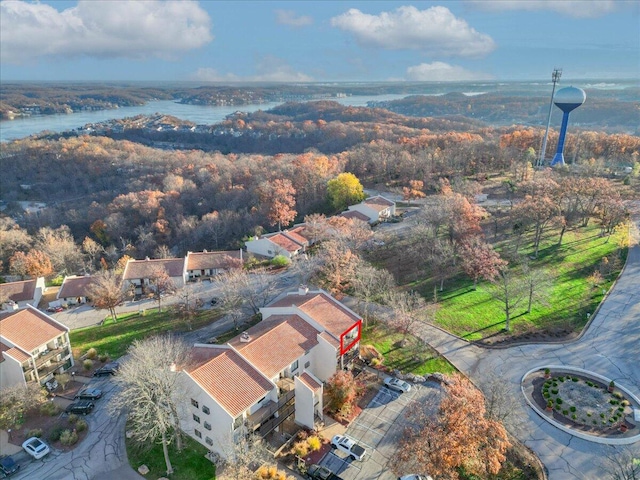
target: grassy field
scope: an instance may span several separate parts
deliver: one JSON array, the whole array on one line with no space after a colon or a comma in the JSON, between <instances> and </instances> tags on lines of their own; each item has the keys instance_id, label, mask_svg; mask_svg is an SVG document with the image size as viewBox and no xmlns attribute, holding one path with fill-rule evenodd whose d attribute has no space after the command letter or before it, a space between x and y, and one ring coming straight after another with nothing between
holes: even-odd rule
<instances>
[{"instance_id":1,"label":"grassy field","mask_svg":"<svg viewBox=\"0 0 640 480\"><path fill-rule=\"evenodd\" d=\"M417 375L424 375L435 372L452 373L456 371L454 367L434 350L419 339L411 335L407 336L404 347L398 345L403 339L404 335L390 330L384 323L376 323L363 328L361 345L373 345L384 357L383 365L407 373L413 373Z\"/></svg>"},{"instance_id":2,"label":"grassy field","mask_svg":"<svg viewBox=\"0 0 640 480\"><path fill-rule=\"evenodd\" d=\"M547 283L543 288L545 301L534 302L531 313L526 313L527 301L523 301L511 314L511 328L514 333L538 331L559 332L567 333L580 330L587 323L588 315L593 313L619 272L624 259L618 257L616 240L612 238L608 243L606 237L600 237L598 226L566 232L562 246L557 246L558 235L554 231L541 246L538 258L531 261L530 268L540 270ZM476 292L472 288L472 283L466 276L460 275L447 283L441 295L435 323L441 327L471 341L486 338L502 331L505 326L505 316L502 303L490 296L488 283L479 283ZM595 289L587 279L600 265L604 257L608 257L612 265L616 263L605 278L605 282ZM414 284L414 288L420 288L427 299L432 295L433 282L425 281ZM521 253L531 254L525 247Z\"/></svg>"},{"instance_id":3,"label":"grassy field","mask_svg":"<svg viewBox=\"0 0 640 480\"><path fill-rule=\"evenodd\" d=\"M171 310L165 308L160 314L155 310L146 310L143 314L132 312L118 316L118 321L114 322L110 317L101 325L88 327L71 331L69 335L75 357L78 358L90 348L95 348L99 354L106 353L113 359L122 356L133 341L166 332L183 332L189 330L189 326L184 321L177 318ZM217 310L201 310L191 322L191 329L198 329L220 319L221 315Z\"/></svg>"},{"instance_id":4,"label":"grassy field","mask_svg":"<svg viewBox=\"0 0 640 480\"><path fill-rule=\"evenodd\" d=\"M169 445L169 457L175 472L169 477L173 480L210 480L215 479L215 465L204 456L207 452L206 448L194 440L188 437L184 437L184 447L181 452L177 452L173 443ZM126 447L129 464L135 469L144 464L148 466L150 471L146 478L157 478L166 477L166 465L161 444L154 444L151 449L144 450L136 446L130 439L126 439Z\"/></svg>"}]
</instances>

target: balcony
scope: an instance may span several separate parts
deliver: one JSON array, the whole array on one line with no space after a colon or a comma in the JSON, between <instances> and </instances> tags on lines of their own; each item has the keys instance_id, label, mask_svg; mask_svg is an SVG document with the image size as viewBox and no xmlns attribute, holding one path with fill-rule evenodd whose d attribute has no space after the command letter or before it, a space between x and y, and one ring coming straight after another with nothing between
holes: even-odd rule
<instances>
[{"instance_id":1,"label":"balcony","mask_svg":"<svg viewBox=\"0 0 640 480\"><path fill-rule=\"evenodd\" d=\"M273 416L277 411L279 415L276 420L280 421L274 426L276 426L283 421L295 411L295 401L293 400L295 396L295 390L289 390L283 395L279 397L278 402L270 401L247 418L247 424L250 431L255 431L259 429L261 434L263 434L263 424ZM269 422L274 423L270 420ZM264 433L265 435L268 431Z\"/></svg>"},{"instance_id":2,"label":"balcony","mask_svg":"<svg viewBox=\"0 0 640 480\"><path fill-rule=\"evenodd\" d=\"M36 358L35 362L38 369L49 361L55 358L59 355L61 355L60 359L61 358L65 358L70 355L70 351L68 347L62 347L50 350L42 355L42 353Z\"/></svg>"}]
</instances>

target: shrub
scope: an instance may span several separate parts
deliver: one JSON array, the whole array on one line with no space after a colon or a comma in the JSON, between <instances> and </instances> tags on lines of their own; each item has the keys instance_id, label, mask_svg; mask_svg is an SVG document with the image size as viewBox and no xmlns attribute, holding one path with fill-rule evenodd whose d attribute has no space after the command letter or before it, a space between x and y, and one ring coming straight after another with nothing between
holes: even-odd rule
<instances>
[{"instance_id":1,"label":"shrub","mask_svg":"<svg viewBox=\"0 0 640 480\"><path fill-rule=\"evenodd\" d=\"M379 366L381 363L381 359L375 357L371 359L370 364L373 367Z\"/></svg>"},{"instance_id":2,"label":"shrub","mask_svg":"<svg viewBox=\"0 0 640 480\"><path fill-rule=\"evenodd\" d=\"M307 439L309 435L307 431L303 429L299 431L298 430L297 436L299 440L305 440Z\"/></svg>"},{"instance_id":3,"label":"shrub","mask_svg":"<svg viewBox=\"0 0 640 480\"><path fill-rule=\"evenodd\" d=\"M316 451L320 450L322 444L321 439L317 436L313 436L308 439L308 444L311 451Z\"/></svg>"},{"instance_id":4,"label":"shrub","mask_svg":"<svg viewBox=\"0 0 640 480\"><path fill-rule=\"evenodd\" d=\"M546 392L545 393L544 391L543 396L545 399L549 399L551 395L550 393Z\"/></svg>"},{"instance_id":5,"label":"shrub","mask_svg":"<svg viewBox=\"0 0 640 480\"><path fill-rule=\"evenodd\" d=\"M30 429L27 433L27 437L36 437L40 438L41 437L43 433L42 429L38 428L34 429Z\"/></svg>"},{"instance_id":6,"label":"shrub","mask_svg":"<svg viewBox=\"0 0 640 480\"><path fill-rule=\"evenodd\" d=\"M612 396L620 400L622 400L624 399L624 395L622 393L618 392L614 392L613 394L612 392Z\"/></svg>"},{"instance_id":7,"label":"shrub","mask_svg":"<svg viewBox=\"0 0 640 480\"><path fill-rule=\"evenodd\" d=\"M559 391L558 389L553 389L551 392L552 394L557 395Z\"/></svg>"},{"instance_id":8,"label":"shrub","mask_svg":"<svg viewBox=\"0 0 640 480\"><path fill-rule=\"evenodd\" d=\"M83 368L86 370L91 370L93 367L93 361L89 359L87 359L83 361Z\"/></svg>"},{"instance_id":9,"label":"shrub","mask_svg":"<svg viewBox=\"0 0 640 480\"><path fill-rule=\"evenodd\" d=\"M77 432L81 432L87 429L88 427L86 420L82 419L78 419L75 425L75 428Z\"/></svg>"},{"instance_id":10,"label":"shrub","mask_svg":"<svg viewBox=\"0 0 640 480\"><path fill-rule=\"evenodd\" d=\"M102 353L104 354L100 354L99 357L100 362L105 363L109 360L109 354L107 353Z\"/></svg>"},{"instance_id":11,"label":"shrub","mask_svg":"<svg viewBox=\"0 0 640 480\"><path fill-rule=\"evenodd\" d=\"M603 420L605 418L605 414L604 413L600 413L600 416Z\"/></svg>"},{"instance_id":12,"label":"shrub","mask_svg":"<svg viewBox=\"0 0 640 480\"><path fill-rule=\"evenodd\" d=\"M78 420L78 415L74 414L70 414L68 417L68 422L72 424L75 424Z\"/></svg>"},{"instance_id":13,"label":"shrub","mask_svg":"<svg viewBox=\"0 0 640 480\"><path fill-rule=\"evenodd\" d=\"M576 377L573 377L571 378L572 382L577 382L580 380Z\"/></svg>"},{"instance_id":14,"label":"shrub","mask_svg":"<svg viewBox=\"0 0 640 480\"><path fill-rule=\"evenodd\" d=\"M589 411L586 415L588 416L586 417L591 417L592 415L591 411L590 413Z\"/></svg>"},{"instance_id":15,"label":"shrub","mask_svg":"<svg viewBox=\"0 0 640 480\"><path fill-rule=\"evenodd\" d=\"M576 414L572 414L571 417L573 420L576 420L577 416Z\"/></svg>"},{"instance_id":16,"label":"shrub","mask_svg":"<svg viewBox=\"0 0 640 480\"><path fill-rule=\"evenodd\" d=\"M624 411L624 407L621 406L617 408L618 413L619 412L623 412Z\"/></svg>"},{"instance_id":17,"label":"shrub","mask_svg":"<svg viewBox=\"0 0 640 480\"><path fill-rule=\"evenodd\" d=\"M558 397L557 399L556 397L556 402L559 406L560 405L563 403L562 399Z\"/></svg>"},{"instance_id":18,"label":"shrub","mask_svg":"<svg viewBox=\"0 0 640 480\"><path fill-rule=\"evenodd\" d=\"M550 374L550 370L549 368L545 368L544 371L545 374L548 375Z\"/></svg>"},{"instance_id":19,"label":"shrub","mask_svg":"<svg viewBox=\"0 0 640 480\"><path fill-rule=\"evenodd\" d=\"M59 440L62 433L65 429L64 428L60 426L56 426L49 432L48 437L49 441L54 442L58 441Z\"/></svg>"},{"instance_id":20,"label":"shrub","mask_svg":"<svg viewBox=\"0 0 640 480\"><path fill-rule=\"evenodd\" d=\"M305 441L302 441L294 443L293 449L295 454L301 457L302 457L306 456L309 452L309 446L307 442Z\"/></svg>"},{"instance_id":21,"label":"shrub","mask_svg":"<svg viewBox=\"0 0 640 480\"><path fill-rule=\"evenodd\" d=\"M565 381L565 377L563 376L562 376L558 378L560 382L564 382Z\"/></svg>"},{"instance_id":22,"label":"shrub","mask_svg":"<svg viewBox=\"0 0 640 480\"><path fill-rule=\"evenodd\" d=\"M570 409L571 412L575 412L576 411L576 407L575 406L571 406Z\"/></svg>"},{"instance_id":23,"label":"shrub","mask_svg":"<svg viewBox=\"0 0 640 480\"><path fill-rule=\"evenodd\" d=\"M94 359L97 357L98 353L96 349L94 348L90 348L86 353L86 358L90 359Z\"/></svg>"},{"instance_id":24,"label":"shrub","mask_svg":"<svg viewBox=\"0 0 640 480\"><path fill-rule=\"evenodd\" d=\"M57 405L55 403L51 402L46 402L40 405L40 413L43 415L54 416L58 414L59 413L59 409Z\"/></svg>"},{"instance_id":25,"label":"shrub","mask_svg":"<svg viewBox=\"0 0 640 480\"><path fill-rule=\"evenodd\" d=\"M565 409L565 410L562 411L562 414L566 416L569 414L569 411Z\"/></svg>"},{"instance_id":26,"label":"shrub","mask_svg":"<svg viewBox=\"0 0 640 480\"><path fill-rule=\"evenodd\" d=\"M75 430L71 431L69 430L65 430L61 433L60 438L60 443L63 445L67 446L74 445L78 440L78 436Z\"/></svg>"},{"instance_id":27,"label":"shrub","mask_svg":"<svg viewBox=\"0 0 640 480\"><path fill-rule=\"evenodd\" d=\"M286 257L282 255L276 255L270 262L271 265L275 267L284 267L290 264L291 260Z\"/></svg>"},{"instance_id":28,"label":"shrub","mask_svg":"<svg viewBox=\"0 0 640 480\"><path fill-rule=\"evenodd\" d=\"M625 407L630 405L630 402L629 401L625 399L620 402L621 405Z\"/></svg>"}]
</instances>

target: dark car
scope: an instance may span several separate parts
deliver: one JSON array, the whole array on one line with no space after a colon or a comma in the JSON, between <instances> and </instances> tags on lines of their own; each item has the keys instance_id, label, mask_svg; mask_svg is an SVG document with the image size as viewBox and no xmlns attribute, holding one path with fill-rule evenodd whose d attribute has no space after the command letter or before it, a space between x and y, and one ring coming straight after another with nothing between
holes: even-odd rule
<instances>
[{"instance_id":1,"label":"dark car","mask_svg":"<svg viewBox=\"0 0 640 480\"><path fill-rule=\"evenodd\" d=\"M0 459L0 472L3 477L8 477L15 473L20 469L20 465L15 462L12 457L8 456Z\"/></svg>"},{"instance_id":2,"label":"dark car","mask_svg":"<svg viewBox=\"0 0 640 480\"><path fill-rule=\"evenodd\" d=\"M98 377L101 376L112 375L112 376L116 374L119 368L119 364L116 362L113 362L106 364L95 371L93 375Z\"/></svg>"},{"instance_id":3,"label":"dark car","mask_svg":"<svg viewBox=\"0 0 640 480\"><path fill-rule=\"evenodd\" d=\"M74 398L77 399L87 399L94 400L98 399L102 397L102 390L95 388L91 388L85 387L76 394Z\"/></svg>"},{"instance_id":4,"label":"dark car","mask_svg":"<svg viewBox=\"0 0 640 480\"><path fill-rule=\"evenodd\" d=\"M91 412L95 406L93 402L86 400L76 402L72 403L65 408L65 413L70 414L81 414L85 415Z\"/></svg>"},{"instance_id":5,"label":"dark car","mask_svg":"<svg viewBox=\"0 0 640 480\"><path fill-rule=\"evenodd\" d=\"M314 480L343 480L342 478L335 474L326 467L315 464L308 467L307 474L307 478Z\"/></svg>"}]
</instances>

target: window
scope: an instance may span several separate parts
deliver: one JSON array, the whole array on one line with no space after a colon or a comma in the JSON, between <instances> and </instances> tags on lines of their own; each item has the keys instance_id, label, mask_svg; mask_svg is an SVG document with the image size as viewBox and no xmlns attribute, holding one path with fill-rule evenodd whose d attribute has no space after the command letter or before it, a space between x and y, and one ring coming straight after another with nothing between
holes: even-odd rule
<instances>
[{"instance_id":1,"label":"window","mask_svg":"<svg viewBox=\"0 0 640 480\"><path fill-rule=\"evenodd\" d=\"M210 409L208 407L203 405L202 408L203 413L208 414L210 414Z\"/></svg>"},{"instance_id":2,"label":"window","mask_svg":"<svg viewBox=\"0 0 640 480\"><path fill-rule=\"evenodd\" d=\"M299 361L297 360L291 364L291 370L292 372L298 369L299 363Z\"/></svg>"},{"instance_id":3,"label":"window","mask_svg":"<svg viewBox=\"0 0 640 480\"><path fill-rule=\"evenodd\" d=\"M210 437L206 437L205 440L205 442L209 445L213 445L213 441Z\"/></svg>"},{"instance_id":4,"label":"window","mask_svg":"<svg viewBox=\"0 0 640 480\"><path fill-rule=\"evenodd\" d=\"M211 424L205 421L204 424L204 428L208 430L211 430Z\"/></svg>"},{"instance_id":5,"label":"window","mask_svg":"<svg viewBox=\"0 0 640 480\"><path fill-rule=\"evenodd\" d=\"M194 414L193 415L193 420L198 423L200 423L200 417Z\"/></svg>"},{"instance_id":6,"label":"window","mask_svg":"<svg viewBox=\"0 0 640 480\"><path fill-rule=\"evenodd\" d=\"M196 400L192 398L191 401L192 406L195 406L193 407L198 408L199 406L198 400L197 402Z\"/></svg>"},{"instance_id":7,"label":"window","mask_svg":"<svg viewBox=\"0 0 640 480\"><path fill-rule=\"evenodd\" d=\"M202 438L202 435L200 431L196 429L194 431L195 436L199 438Z\"/></svg>"},{"instance_id":8,"label":"window","mask_svg":"<svg viewBox=\"0 0 640 480\"><path fill-rule=\"evenodd\" d=\"M310 361L307 361L304 366L305 369L310 367Z\"/></svg>"}]
</instances>

